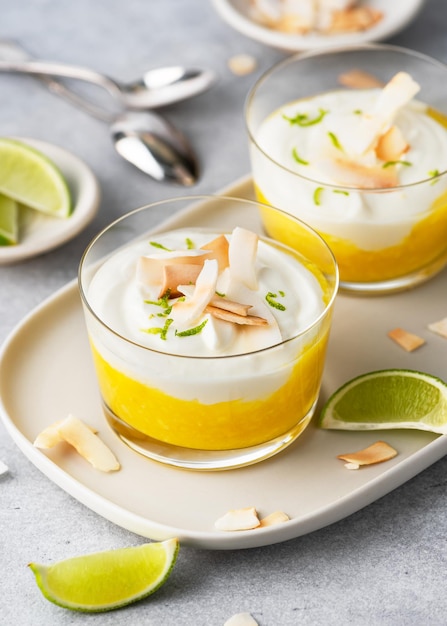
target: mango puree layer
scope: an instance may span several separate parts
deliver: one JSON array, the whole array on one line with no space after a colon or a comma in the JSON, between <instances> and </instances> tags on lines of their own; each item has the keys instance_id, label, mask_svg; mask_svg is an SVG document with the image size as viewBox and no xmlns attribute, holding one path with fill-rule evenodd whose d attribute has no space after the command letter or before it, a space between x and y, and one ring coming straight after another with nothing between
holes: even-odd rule
<instances>
[{"instance_id":1,"label":"mango puree layer","mask_svg":"<svg viewBox=\"0 0 447 626\"><path fill-rule=\"evenodd\" d=\"M259 399L250 401L241 399L224 401L213 404L203 404L196 400L182 400L137 380L120 371L105 360L91 342L93 357L103 400L115 416L141 433L160 441L182 447L205 450L224 450L250 447L268 441L291 431L306 417L317 399L322 376L329 329L329 315L323 323L324 328L316 340L299 355L286 383L269 396L262 397L262 376L259 381ZM228 387L239 384L237 380L228 380ZM304 420L302 430L307 424L309 420ZM203 385L207 385L207 380L203 380ZM264 358L269 358L267 353Z\"/></svg>"},{"instance_id":2,"label":"mango puree layer","mask_svg":"<svg viewBox=\"0 0 447 626\"><path fill-rule=\"evenodd\" d=\"M348 240L319 231L319 233L330 247L338 263L341 281L362 283L388 280L404 276L421 269L447 254L447 193L445 191L427 211L424 218L415 224L411 231L399 244L376 250L363 250ZM272 215L269 221L268 232L271 237L283 242L289 239L286 222L284 230L279 224L275 226L275 218L272 211ZM256 195L261 203L273 205L263 194L256 185Z\"/></svg>"}]
</instances>

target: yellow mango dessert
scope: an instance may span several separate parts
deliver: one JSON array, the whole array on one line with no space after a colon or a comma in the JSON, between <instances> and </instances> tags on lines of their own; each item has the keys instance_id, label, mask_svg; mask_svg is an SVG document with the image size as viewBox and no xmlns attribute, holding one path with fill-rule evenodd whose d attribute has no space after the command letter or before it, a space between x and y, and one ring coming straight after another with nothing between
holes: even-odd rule
<instances>
[{"instance_id":1,"label":"yellow mango dessert","mask_svg":"<svg viewBox=\"0 0 447 626\"><path fill-rule=\"evenodd\" d=\"M330 310L336 289L317 265L286 246L260 237L249 229L237 227L227 234L200 229L175 230L145 238L120 248L95 269L83 296L88 304L86 318L91 347L106 416L114 430L132 447L171 446L177 450L220 451L255 448L268 443L274 447L287 445L303 431L311 419L319 392L330 325Z\"/></svg>"},{"instance_id":2,"label":"yellow mango dessert","mask_svg":"<svg viewBox=\"0 0 447 626\"><path fill-rule=\"evenodd\" d=\"M284 104L265 117L252 132L251 152L253 175L257 196L260 201L280 208L306 222L321 234L334 253L339 266L341 286L384 285L390 280L405 286L407 277L419 272L429 274L433 267L439 269L447 262L447 177L442 175L447 169L447 118L415 98L420 90L419 84L406 72L398 72L383 86L334 90ZM281 228L271 219L268 231L271 236L284 241Z\"/></svg>"}]
</instances>

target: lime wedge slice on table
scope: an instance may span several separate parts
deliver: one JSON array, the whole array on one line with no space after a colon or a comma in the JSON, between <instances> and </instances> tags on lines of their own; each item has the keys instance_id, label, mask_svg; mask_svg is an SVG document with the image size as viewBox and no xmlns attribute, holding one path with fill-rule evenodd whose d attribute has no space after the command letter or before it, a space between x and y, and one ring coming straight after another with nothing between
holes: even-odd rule
<instances>
[{"instance_id":1,"label":"lime wedge slice on table","mask_svg":"<svg viewBox=\"0 0 447 626\"><path fill-rule=\"evenodd\" d=\"M22 204L56 217L68 217L72 209L72 203L69 189L66 180L61 172L52 161L39 151L30 146L19 141L7 138L0 138L0 193Z\"/></svg>"},{"instance_id":2,"label":"lime wedge slice on table","mask_svg":"<svg viewBox=\"0 0 447 626\"><path fill-rule=\"evenodd\" d=\"M146 597L156 591L169 577L177 557L179 546L178 540L174 538L161 542L148 543L133 547L94 553L57 562L53 565L29 564L35 575L38 586L46 598L56 604L68 609L87 612L100 612L119 608Z\"/></svg>"},{"instance_id":3,"label":"lime wedge slice on table","mask_svg":"<svg viewBox=\"0 0 447 626\"><path fill-rule=\"evenodd\" d=\"M0 194L0 246L7 245L13 245L18 243L19 217L19 211L18 204L12 199Z\"/></svg>"},{"instance_id":4,"label":"lime wedge slice on table","mask_svg":"<svg viewBox=\"0 0 447 626\"><path fill-rule=\"evenodd\" d=\"M391 369L368 373L355 378L338 389L328 400L322 410L319 421L319 427L326 429L357 430L404 429L418 429L447 435L447 384L435 376L415 371L399 369Z\"/></svg>"}]
</instances>

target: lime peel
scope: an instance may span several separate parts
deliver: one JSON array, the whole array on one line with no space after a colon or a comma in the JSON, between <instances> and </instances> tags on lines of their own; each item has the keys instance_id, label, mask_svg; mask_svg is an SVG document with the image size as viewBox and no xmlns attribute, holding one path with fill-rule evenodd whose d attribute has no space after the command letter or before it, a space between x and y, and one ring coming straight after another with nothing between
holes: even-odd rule
<instances>
[{"instance_id":1,"label":"lime peel","mask_svg":"<svg viewBox=\"0 0 447 626\"><path fill-rule=\"evenodd\" d=\"M0 245L14 245L18 243L19 235L19 208L17 203L12 199L4 195L0 194Z\"/></svg>"},{"instance_id":2,"label":"lime peel","mask_svg":"<svg viewBox=\"0 0 447 626\"><path fill-rule=\"evenodd\" d=\"M438 377L417 371L401 369L377 370L361 375L345 383L331 396L323 407L318 424L322 429L357 430L414 429L447 435L447 384Z\"/></svg>"},{"instance_id":3,"label":"lime peel","mask_svg":"<svg viewBox=\"0 0 447 626\"><path fill-rule=\"evenodd\" d=\"M61 607L82 612L102 612L123 607L151 595L164 584L172 572L179 550L179 541L175 537L162 542L145 543L139 546L99 552L63 560L51 565L32 563L28 564L35 576L38 585L42 593L48 600Z\"/></svg>"}]
</instances>

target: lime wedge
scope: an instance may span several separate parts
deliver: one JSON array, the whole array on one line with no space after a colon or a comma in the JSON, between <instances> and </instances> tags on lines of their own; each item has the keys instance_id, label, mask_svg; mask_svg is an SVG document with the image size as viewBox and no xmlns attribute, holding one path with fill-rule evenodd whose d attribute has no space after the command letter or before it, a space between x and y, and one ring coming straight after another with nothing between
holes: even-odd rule
<instances>
[{"instance_id":1,"label":"lime wedge","mask_svg":"<svg viewBox=\"0 0 447 626\"><path fill-rule=\"evenodd\" d=\"M372 372L357 377L340 387L329 399L322 409L319 421L319 427L326 429L357 430L402 429L418 429L447 435L447 384L435 376L415 371L399 369L391 369Z\"/></svg>"},{"instance_id":2,"label":"lime wedge","mask_svg":"<svg viewBox=\"0 0 447 626\"><path fill-rule=\"evenodd\" d=\"M30 563L29 565L35 575L38 586L45 597L53 603L68 609L86 612L100 612L119 608L146 597L156 591L169 577L177 557L179 546L178 540L174 538L161 542L147 543L140 546L94 553L65 560L49 565Z\"/></svg>"},{"instance_id":3,"label":"lime wedge","mask_svg":"<svg viewBox=\"0 0 447 626\"><path fill-rule=\"evenodd\" d=\"M63 175L53 162L40 152L28 145L18 141L6 138L0 138L0 192L20 203L56 217L68 217L72 209L72 203L68 186Z\"/></svg>"},{"instance_id":4,"label":"lime wedge","mask_svg":"<svg viewBox=\"0 0 447 626\"><path fill-rule=\"evenodd\" d=\"M9 245L13 245L18 243L18 229L19 211L18 204L12 199L0 194L0 246Z\"/></svg>"}]
</instances>

